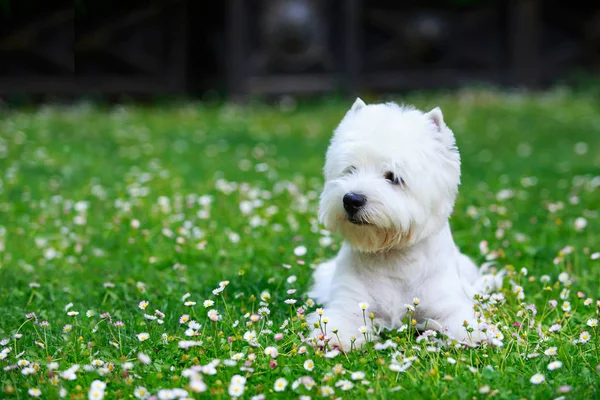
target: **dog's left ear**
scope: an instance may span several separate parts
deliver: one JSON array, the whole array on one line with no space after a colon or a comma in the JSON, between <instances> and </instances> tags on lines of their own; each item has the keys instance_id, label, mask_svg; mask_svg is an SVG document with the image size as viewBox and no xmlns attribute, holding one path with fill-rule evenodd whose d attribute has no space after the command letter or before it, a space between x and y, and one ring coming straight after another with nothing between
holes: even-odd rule
<instances>
[{"instance_id":1,"label":"dog's left ear","mask_svg":"<svg viewBox=\"0 0 600 400\"><path fill-rule=\"evenodd\" d=\"M438 106L424 115L435 125L438 134L435 135L437 140L441 141L447 147L456 151L454 135L452 131L447 126L444 121L442 112L440 108Z\"/></svg>"},{"instance_id":2,"label":"dog's left ear","mask_svg":"<svg viewBox=\"0 0 600 400\"><path fill-rule=\"evenodd\" d=\"M429 112L425 114L428 119L429 119L436 125L438 130L441 131L442 128L446 126L443 119L443 115L441 110L438 106Z\"/></svg>"}]
</instances>

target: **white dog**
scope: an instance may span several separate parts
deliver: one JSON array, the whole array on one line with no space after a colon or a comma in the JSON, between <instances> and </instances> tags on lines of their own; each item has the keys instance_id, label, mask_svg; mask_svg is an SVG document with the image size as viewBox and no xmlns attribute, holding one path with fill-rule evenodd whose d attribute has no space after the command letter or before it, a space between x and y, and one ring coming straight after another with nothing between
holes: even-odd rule
<instances>
[{"instance_id":1,"label":"white dog","mask_svg":"<svg viewBox=\"0 0 600 400\"><path fill-rule=\"evenodd\" d=\"M474 263L459 251L453 240L448 221L453 208L460 181L460 159L453 133L445 124L440 108L424 113L411 107L388 104L367 105L358 98L336 129L327 153L324 170L325 185L320 202L320 218L328 230L341 233L345 241L336 258L319 266L314 274L315 283L310 294L325 307L322 316L328 318L327 331L329 345L346 350L351 349L351 338L356 337L354 346L359 347L366 341L358 328L366 324L358 302L365 302L376 316L375 323L382 328L399 328L415 297L420 300L412 318L432 329L445 330L448 335L466 343L475 344L485 339L485 334L478 330L478 321L475 316L473 295L483 290L488 278L483 279ZM313 323L321 318L313 313L308 320ZM312 337L322 336L321 328L316 328ZM337 335L330 334L337 327ZM473 331L466 330L465 322Z\"/></svg>"}]
</instances>

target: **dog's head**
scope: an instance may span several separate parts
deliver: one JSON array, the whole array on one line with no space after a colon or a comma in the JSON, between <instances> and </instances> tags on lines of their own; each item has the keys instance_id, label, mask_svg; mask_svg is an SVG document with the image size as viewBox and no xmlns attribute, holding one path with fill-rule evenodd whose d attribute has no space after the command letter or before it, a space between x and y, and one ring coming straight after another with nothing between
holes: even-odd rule
<instances>
[{"instance_id":1,"label":"dog's head","mask_svg":"<svg viewBox=\"0 0 600 400\"><path fill-rule=\"evenodd\" d=\"M408 107L402 107L392 103L368 105L358 98L337 128L327 152L324 170L325 185L320 202L320 219L330 231L339 231L352 246L360 251L373 252L414 244L442 228L451 214L460 181L460 159L452 131L445 124L439 107L427 113Z\"/></svg>"}]
</instances>

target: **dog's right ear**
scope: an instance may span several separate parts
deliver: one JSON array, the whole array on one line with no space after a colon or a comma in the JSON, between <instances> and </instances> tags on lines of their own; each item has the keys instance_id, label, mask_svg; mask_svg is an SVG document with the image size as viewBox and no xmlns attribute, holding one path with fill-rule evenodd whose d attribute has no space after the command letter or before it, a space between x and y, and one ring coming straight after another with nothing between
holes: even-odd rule
<instances>
[{"instance_id":1,"label":"dog's right ear","mask_svg":"<svg viewBox=\"0 0 600 400\"><path fill-rule=\"evenodd\" d=\"M352 106L350 110L350 112L357 112L365 106L366 106L365 102L362 99L358 98L357 98Z\"/></svg>"}]
</instances>

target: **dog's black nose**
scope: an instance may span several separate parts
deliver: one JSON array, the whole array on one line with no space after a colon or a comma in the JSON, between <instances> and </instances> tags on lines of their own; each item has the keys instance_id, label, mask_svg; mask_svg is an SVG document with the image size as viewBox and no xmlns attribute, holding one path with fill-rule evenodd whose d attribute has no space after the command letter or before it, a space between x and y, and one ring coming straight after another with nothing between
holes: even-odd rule
<instances>
[{"instance_id":1,"label":"dog's black nose","mask_svg":"<svg viewBox=\"0 0 600 400\"><path fill-rule=\"evenodd\" d=\"M344 195L343 200L344 209L345 209L349 216L353 216L366 204L367 198L363 195L351 192Z\"/></svg>"}]
</instances>

